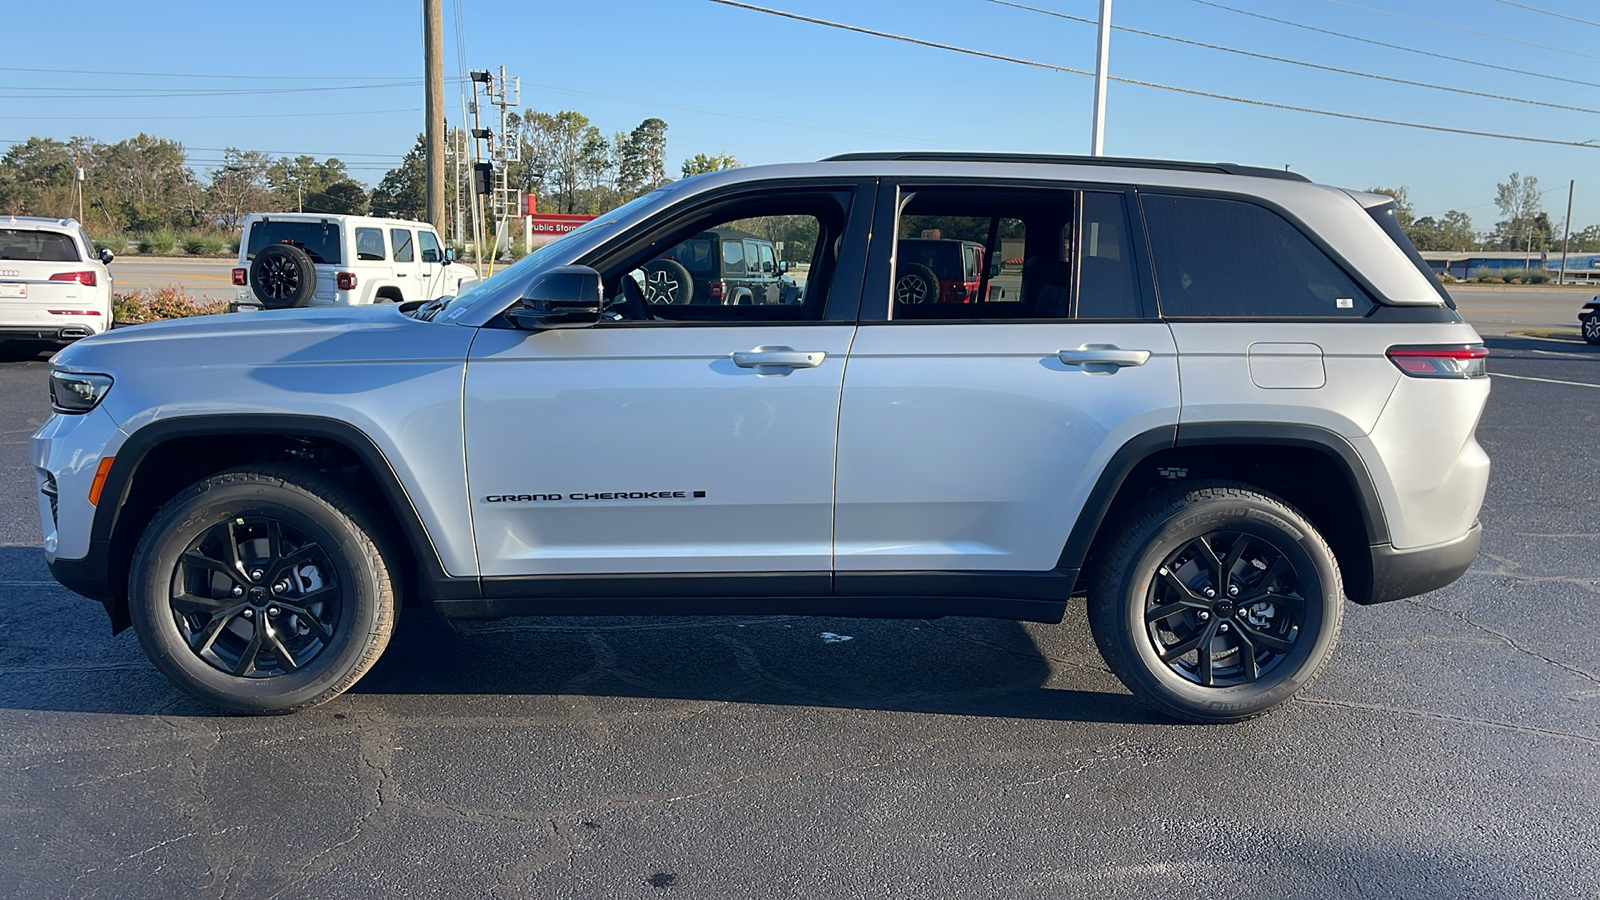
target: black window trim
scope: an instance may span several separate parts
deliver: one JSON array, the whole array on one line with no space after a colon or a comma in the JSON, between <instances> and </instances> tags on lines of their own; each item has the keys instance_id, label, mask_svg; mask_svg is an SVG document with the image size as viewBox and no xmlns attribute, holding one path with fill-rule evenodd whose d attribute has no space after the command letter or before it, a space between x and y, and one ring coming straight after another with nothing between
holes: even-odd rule
<instances>
[{"instance_id":1,"label":"black window trim","mask_svg":"<svg viewBox=\"0 0 1600 900\"><path fill-rule=\"evenodd\" d=\"M867 269L863 276L860 325L880 325L1067 324L1142 324L1158 321L1153 272L1136 186L1130 184L988 177L932 176L899 176L882 178L873 220L873 247L869 247ZM1072 311L1076 313L1078 226L1084 192L1123 194L1138 286L1139 318L1021 318L894 319L889 316L894 254L902 192L909 186L942 189L1046 190L1072 193L1075 206L1072 219L1074 226ZM887 255L877 251L887 235L891 248ZM881 293L871 288L875 283L883 286Z\"/></svg>"},{"instance_id":2,"label":"black window trim","mask_svg":"<svg viewBox=\"0 0 1600 900\"><path fill-rule=\"evenodd\" d=\"M1325 323L1366 321L1374 317L1378 310L1395 305L1367 278L1329 243L1286 208L1258 196L1229 191L1159 187L1137 189L1139 229L1144 235L1144 245L1154 283L1154 252L1150 245L1143 201L1144 196L1171 196L1242 201L1276 214L1315 246L1348 278L1364 291L1374 304L1363 316L1324 317L1285 316L1184 316L1167 314L1161 307L1159 286L1153 284L1156 314L1162 321L1189 322L1208 321L1219 322L1271 321L1276 322L1316 322Z\"/></svg>"}]
</instances>

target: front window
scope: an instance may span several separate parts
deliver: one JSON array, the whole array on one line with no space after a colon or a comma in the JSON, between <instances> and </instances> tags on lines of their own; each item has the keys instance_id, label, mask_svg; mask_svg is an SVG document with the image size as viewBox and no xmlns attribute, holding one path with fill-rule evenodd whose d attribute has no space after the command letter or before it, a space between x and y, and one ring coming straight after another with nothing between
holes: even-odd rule
<instances>
[{"instance_id":1,"label":"front window","mask_svg":"<svg viewBox=\"0 0 1600 900\"><path fill-rule=\"evenodd\" d=\"M0 228L0 259L15 260L61 262L72 262L81 261L76 243L70 235L60 232L41 230Z\"/></svg>"},{"instance_id":2,"label":"front window","mask_svg":"<svg viewBox=\"0 0 1600 900\"><path fill-rule=\"evenodd\" d=\"M443 261L438 241L432 232L423 231L418 233L418 241L421 251L422 263L438 263Z\"/></svg>"},{"instance_id":3,"label":"front window","mask_svg":"<svg viewBox=\"0 0 1600 900\"><path fill-rule=\"evenodd\" d=\"M391 229L391 242L393 249L394 262L407 263L414 261L414 247L412 233L409 229Z\"/></svg>"}]
</instances>

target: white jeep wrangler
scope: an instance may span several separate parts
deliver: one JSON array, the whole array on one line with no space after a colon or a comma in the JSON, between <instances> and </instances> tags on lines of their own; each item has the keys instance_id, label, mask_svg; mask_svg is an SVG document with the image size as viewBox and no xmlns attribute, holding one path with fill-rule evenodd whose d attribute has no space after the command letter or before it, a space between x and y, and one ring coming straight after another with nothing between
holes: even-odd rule
<instances>
[{"instance_id":1,"label":"white jeep wrangler","mask_svg":"<svg viewBox=\"0 0 1600 900\"><path fill-rule=\"evenodd\" d=\"M233 284L239 287L235 308L279 308L313 306L345 306L432 300L457 295L480 280L470 267L454 263L452 251L444 249L436 231L427 223L395 219L312 213L253 213L244 220L237 267L232 270Z\"/></svg>"}]
</instances>

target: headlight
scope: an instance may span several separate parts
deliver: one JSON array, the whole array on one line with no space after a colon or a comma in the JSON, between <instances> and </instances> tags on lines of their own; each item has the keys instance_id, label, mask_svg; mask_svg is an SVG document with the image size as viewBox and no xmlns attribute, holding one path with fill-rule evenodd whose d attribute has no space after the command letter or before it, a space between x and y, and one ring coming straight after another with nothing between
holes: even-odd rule
<instances>
[{"instance_id":1,"label":"headlight","mask_svg":"<svg viewBox=\"0 0 1600 900\"><path fill-rule=\"evenodd\" d=\"M66 414L81 414L92 410L105 395L114 382L110 376L98 374L80 374L52 370L50 377L50 388L52 408L56 412Z\"/></svg>"}]
</instances>

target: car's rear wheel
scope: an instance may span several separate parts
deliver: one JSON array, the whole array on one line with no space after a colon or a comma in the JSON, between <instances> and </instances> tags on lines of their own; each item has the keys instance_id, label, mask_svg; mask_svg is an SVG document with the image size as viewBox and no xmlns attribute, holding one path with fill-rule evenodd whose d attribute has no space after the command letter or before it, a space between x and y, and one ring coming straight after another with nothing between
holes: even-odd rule
<instances>
[{"instance_id":1,"label":"car's rear wheel","mask_svg":"<svg viewBox=\"0 0 1600 900\"><path fill-rule=\"evenodd\" d=\"M1091 629L1107 664L1142 703L1179 719L1210 723L1241 721L1283 704L1316 678L1335 645L1342 618L1342 585L1336 559L1325 541L1301 514L1277 499L1239 485L1217 484L1156 496L1131 515L1101 564L1089 599Z\"/></svg>"},{"instance_id":2,"label":"car's rear wheel","mask_svg":"<svg viewBox=\"0 0 1600 900\"><path fill-rule=\"evenodd\" d=\"M138 544L131 573L129 607L135 630L150 660L176 687L216 707L243 713L287 712L324 702L347 689L368 670L386 645L393 625L395 601L391 568L363 507L340 485L314 472L290 467L262 466L236 470L204 479L179 494L158 513Z\"/></svg>"},{"instance_id":3,"label":"car's rear wheel","mask_svg":"<svg viewBox=\"0 0 1600 900\"><path fill-rule=\"evenodd\" d=\"M1590 345L1600 345L1600 314L1591 314L1581 319L1581 330L1584 340Z\"/></svg>"},{"instance_id":4,"label":"car's rear wheel","mask_svg":"<svg viewBox=\"0 0 1600 900\"><path fill-rule=\"evenodd\" d=\"M274 309L306 306L314 296L317 278L314 264L310 256L303 248L290 244L272 244L257 251L248 269L248 282L255 295L266 308Z\"/></svg>"}]
</instances>

